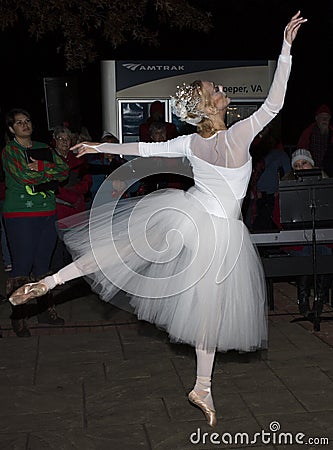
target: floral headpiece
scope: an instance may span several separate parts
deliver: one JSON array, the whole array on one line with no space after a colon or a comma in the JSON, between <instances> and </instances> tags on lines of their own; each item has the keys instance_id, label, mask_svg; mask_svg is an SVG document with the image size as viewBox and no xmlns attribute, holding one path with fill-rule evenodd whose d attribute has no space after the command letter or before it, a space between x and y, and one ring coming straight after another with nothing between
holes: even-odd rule
<instances>
[{"instance_id":1,"label":"floral headpiece","mask_svg":"<svg viewBox=\"0 0 333 450\"><path fill-rule=\"evenodd\" d=\"M198 104L200 103L201 99L195 92L195 86L184 84L177 86L177 90L174 96L172 96L170 102L173 113L182 120L192 125L197 125L206 115L201 111L197 109Z\"/></svg>"}]
</instances>

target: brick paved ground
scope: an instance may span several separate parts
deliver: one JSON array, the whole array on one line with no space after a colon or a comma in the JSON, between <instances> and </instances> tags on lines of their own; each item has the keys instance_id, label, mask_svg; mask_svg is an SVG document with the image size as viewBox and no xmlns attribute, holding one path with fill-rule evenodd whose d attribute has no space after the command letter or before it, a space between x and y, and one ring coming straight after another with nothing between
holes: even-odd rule
<instances>
[{"instance_id":1,"label":"brick paved ground","mask_svg":"<svg viewBox=\"0 0 333 450\"><path fill-rule=\"evenodd\" d=\"M202 413L188 403L186 396L193 385L195 374L195 354L190 346L170 344L165 333L148 324L139 321L132 315L109 306L92 294L85 283L79 282L57 292L57 311L67 320L64 327L39 326L35 316L29 319L32 338L18 338L12 334L9 318L10 306L4 302L0 307L0 322L4 335L0 342L1 361L0 368L0 450L187 450L197 448L201 450L218 448L239 449L333 448L333 319L333 308L325 306L320 331L315 333L310 322L300 321L295 300L296 286L286 282L274 283L275 311L269 311L269 350L250 354L217 354L214 372L213 390L218 419L216 436L229 436L229 443L216 444L201 438L204 432L209 440L212 430L207 425ZM276 428L275 439L281 439L278 428L293 440L298 432L305 435L302 445L280 445L278 441L263 441L258 438L254 446L235 442L236 433L241 432L252 438L263 430L268 434L272 426ZM329 443L313 444L310 439L328 439Z\"/></svg>"}]
</instances>

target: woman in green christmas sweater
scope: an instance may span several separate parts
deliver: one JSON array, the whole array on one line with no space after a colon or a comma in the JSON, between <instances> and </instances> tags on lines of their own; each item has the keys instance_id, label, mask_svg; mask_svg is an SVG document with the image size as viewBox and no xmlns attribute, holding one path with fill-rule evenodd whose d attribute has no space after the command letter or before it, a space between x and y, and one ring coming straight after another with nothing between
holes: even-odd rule
<instances>
[{"instance_id":1,"label":"woman in green christmas sweater","mask_svg":"<svg viewBox=\"0 0 333 450\"><path fill-rule=\"evenodd\" d=\"M56 200L55 193L57 182L67 178L69 169L66 163L46 144L39 142L31 141L32 125L29 113L21 109L13 109L7 114L6 121L7 127L13 138L5 147L2 153L3 166L5 173L6 188L3 212L12 260L13 268L7 283L7 291L8 295L30 278L39 279L49 272L50 261L55 245L57 236L56 229ZM28 314L26 306L14 306L11 317L14 332L20 337L31 336L25 320ZM39 314L38 318L40 322L59 325L64 323L63 319L58 317L54 308L54 303L50 297L45 305L47 309ZM44 303L39 301L39 306Z\"/></svg>"}]
</instances>

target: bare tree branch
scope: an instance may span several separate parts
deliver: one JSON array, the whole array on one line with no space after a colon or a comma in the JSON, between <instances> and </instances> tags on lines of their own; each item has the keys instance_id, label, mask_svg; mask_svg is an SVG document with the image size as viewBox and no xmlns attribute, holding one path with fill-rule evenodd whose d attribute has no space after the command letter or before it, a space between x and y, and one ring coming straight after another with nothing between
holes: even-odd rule
<instances>
[{"instance_id":1,"label":"bare tree branch","mask_svg":"<svg viewBox=\"0 0 333 450\"><path fill-rule=\"evenodd\" d=\"M174 30L181 30L186 29L203 33L209 32L212 28L211 14L196 5L202 6L205 2L190 0L63 0L20 0L16 1L2 0L0 4L0 27L3 31L9 28L18 26L27 29L30 35L38 41L51 37L56 48L63 52L67 69L73 69L82 68L98 58L98 42L103 42L114 49L128 42L134 41L141 45L159 46L159 30L161 26Z\"/></svg>"}]
</instances>

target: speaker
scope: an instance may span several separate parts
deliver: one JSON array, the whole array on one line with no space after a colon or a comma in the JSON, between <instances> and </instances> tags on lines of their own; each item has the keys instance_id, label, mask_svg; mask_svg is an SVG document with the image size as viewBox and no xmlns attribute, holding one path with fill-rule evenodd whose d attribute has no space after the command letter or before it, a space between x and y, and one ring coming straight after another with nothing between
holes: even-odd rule
<instances>
[{"instance_id":1,"label":"speaker","mask_svg":"<svg viewBox=\"0 0 333 450\"><path fill-rule=\"evenodd\" d=\"M73 131L79 130L81 126L81 119L78 82L75 77L48 77L43 79L48 128L49 130L53 130L57 126L66 124Z\"/></svg>"}]
</instances>

